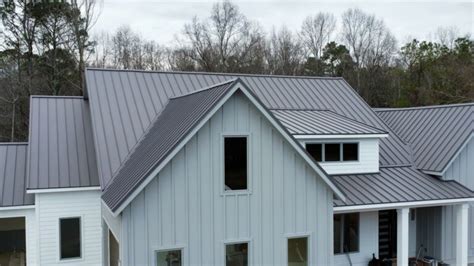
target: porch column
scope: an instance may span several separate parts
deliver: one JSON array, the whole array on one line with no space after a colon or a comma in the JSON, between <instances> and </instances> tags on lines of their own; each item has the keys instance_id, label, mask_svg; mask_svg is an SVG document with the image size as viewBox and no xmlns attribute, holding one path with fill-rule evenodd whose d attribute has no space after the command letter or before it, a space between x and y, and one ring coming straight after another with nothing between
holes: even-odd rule
<instances>
[{"instance_id":1,"label":"porch column","mask_svg":"<svg viewBox=\"0 0 474 266\"><path fill-rule=\"evenodd\" d=\"M404 266L408 265L409 257L409 208L403 208L401 209L397 209L397 266Z\"/></svg>"},{"instance_id":2,"label":"porch column","mask_svg":"<svg viewBox=\"0 0 474 266\"><path fill-rule=\"evenodd\" d=\"M469 204L466 203L455 206L456 231L456 265L461 266L467 265L468 261L468 214Z\"/></svg>"}]
</instances>

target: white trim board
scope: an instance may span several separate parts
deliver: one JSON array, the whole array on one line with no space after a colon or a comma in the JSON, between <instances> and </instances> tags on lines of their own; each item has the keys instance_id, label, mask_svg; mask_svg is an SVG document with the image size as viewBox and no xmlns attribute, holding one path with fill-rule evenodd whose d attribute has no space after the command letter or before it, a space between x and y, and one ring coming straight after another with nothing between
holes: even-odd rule
<instances>
[{"instance_id":1,"label":"white trim board","mask_svg":"<svg viewBox=\"0 0 474 266\"><path fill-rule=\"evenodd\" d=\"M260 101L256 99L247 86L238 79L232 87L201 120L179 143L152 172L148 174L144 181L129 195L126 198L115 211L110 210L109 206L106 205L114 216L115 217L123 211L138 195L175 156L189 141L214 115L234 94L238 90L240 90L268 120L284 138L306 162L324 181L338 197L343 201L345 201L345 196L330 179L325 171L308 155L300 144L270 113L263 105Z\"/></svg>"},{"instance_id":2,"label":"white trim board","mask_svg":"<svg viewBox=\"0 0 474 266\"><path fill-rule=\"evenodd\" d=\"M363 205L349 206L333 207L334 213L359 212L374 211L379 210L394 209L410 207L415 208L425 207L440 206L453 205L457 204L470 202L474 202L474 198L462 198L460 199L431 200L424 201L406 202L393 203L375 204Z\"/></svg>"},{"instance_id":3,"label":"white trim board","mask_svg":"<svg viewBox=\"0 0 474 266\"><path fill-rule=\"evenodd\" d=\"M5 211L18 210L22 210L35 209L35 205L24 205L20 206L12 206L4 207L0 207L0 211Z\"/></svg>"},{"instance_id":4,"label":"white trim board","mask_svg":"<svg viewBox=\"0 0 474 266\"><path fill-rule=\"evenodd\" d=\"M30 194L50 193L63 192L71 192L84 191L101 190L101 187L99 186L93 186L91 187L82 187L62 188L58 188L38 189L27 189L27 193Z\"/></svg>"},{"instance_id":5,"label":"white trim board","mask_svg":"<svg viewBox=\"0 0 474 266\"><path fill-rule=\"evenodd\" d=\"M322 139L336 139L334 140L341 139L354 139L375 138L383 138L388 137L388 134L343 134L339 135L293 135L293 137L299 140L306 139L313 139L317 140Z\"/></svg>"}]
</instances>

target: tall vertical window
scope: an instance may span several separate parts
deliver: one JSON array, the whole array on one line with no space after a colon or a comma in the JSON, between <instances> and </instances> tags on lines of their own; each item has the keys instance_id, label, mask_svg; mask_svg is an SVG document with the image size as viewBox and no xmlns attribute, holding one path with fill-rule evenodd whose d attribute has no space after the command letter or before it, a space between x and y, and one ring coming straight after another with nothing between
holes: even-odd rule
<instances>
[{"instance_id":1,"label":"tall vertical window","mask_svg":"<svg viewBox=\"0 0 474 266\"><path fill-rule=\"evenodd\" d=\"M292 238L288 239L288 266L307 266L308 264L308 238L306 237L302 237L298 238Z\"/></svg>"},{"instance_id":2,"label":"tall vertical window","mask_svg":"<svg viewBox=\"0 0 474 266\"><path fill-rule=\"evenodd\" d=\"M334 253L339 254L359 251L359 213L350 213L346 214L334 214Z\"/></svg>"},{"instance_id":3,"label":"tall vertical window","mask_svg":"<svg viewBox=\"0 0 474 266\"><path fill-rule=\"evenodd\" d=\"M81 221L79 217L73 218L64 218L60 219L60 258L62 259L81 258Z\"/></svg>"},{"instance_id":4,"label":"tall vertical window","mask_svg":"<svg viewBox=\"0 0 474 266\"><path fill-rule=\"evenodd\" d=\"M225 166L224 164L225 178L225 190L247 190L247 177L248 173L247 164L247 137L224 137L224 158Z\"/></svg>"},{"instance_id":5,"label":"tall vertical window","mask_svg":"<svg viewBox=\"0 0 474 266\"><path fill-rule=\"evenodd\" d=\"M248 243L239 243L237 244L230 244L226 245L226 266L247 266L248 264Z\"/></svg>"},{"instance_id":6,"label":"tall vertical window","mask_svg":"<svg viewBox=\"0 0 474 266\"><path fill-rule=\"evenodd\" d=\"M158 251L157 254L157 266L181 266L183 265L182 260L182 253L180 249L175 249L177 250Z\"/></svg>"}]
</instances>

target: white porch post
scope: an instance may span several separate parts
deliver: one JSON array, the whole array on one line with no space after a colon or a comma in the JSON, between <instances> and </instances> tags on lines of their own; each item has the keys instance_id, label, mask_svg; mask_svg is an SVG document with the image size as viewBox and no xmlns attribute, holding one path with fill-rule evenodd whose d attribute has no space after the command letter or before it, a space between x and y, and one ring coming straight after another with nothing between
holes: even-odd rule
<instances>
[{"instance_id":1,"label":"white porch post","mask_svg":"<svg viewBox=\"0 0 474 266\"><path fill-rule=\"evenodd\" d=\"M455 206L456 226L456 265L461 266L467 265L468 261L468 214L469 204L466 203Z\"/></svg>"},{"instance_id":2,"label":"white porch post","mask_svg":"<svg viewBox=\"0 0 474 266\"><path fill-rule=\"evenodd\" d=\"M397 209L397 266L404 266L408 265L409 257L409 208L403 208L401 209Z\"/></svg>"}]
</instances>

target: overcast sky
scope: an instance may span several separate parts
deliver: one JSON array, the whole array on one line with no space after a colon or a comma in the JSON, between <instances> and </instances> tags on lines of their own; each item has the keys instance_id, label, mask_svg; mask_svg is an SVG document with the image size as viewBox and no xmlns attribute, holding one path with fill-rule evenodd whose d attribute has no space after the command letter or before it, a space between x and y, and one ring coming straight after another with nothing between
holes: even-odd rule
<instances>
[{"instance_id":1,"label":"overcast sky","mask_svg":"<svg viewBox=\"0 0 474 266\"><path fill-rule=\"evenodd\" d=\"M291 29L295 30L300 28L302 20L307 16L321 11L333 13L340 20L340 16L346 9L356 7L384 19L387 25L400 42L404 42L410 38L430 39L434 31L440 26L454 26L458 28L460 33L474 35L474 22L473 18L474 10L473 1L464 2L456 1L387 1L383 0L375 1L319 1L301 0L297 1L283 0L263 0L245 1L233 0L244 14L250 19L259 22L269 32L273 26L278 27L285 25ZM114 31L118 26L127 24L147 39L153 39L162 44L168 45L172 44L175 34L180 33L185 23L190 21L193 16L204 17L209 16L210 10L214 1L194 1L190 0L186 1L140 0L103 0L101 15L94 29L95 32L104 31Z\"/></svg>"}]
</instances>

